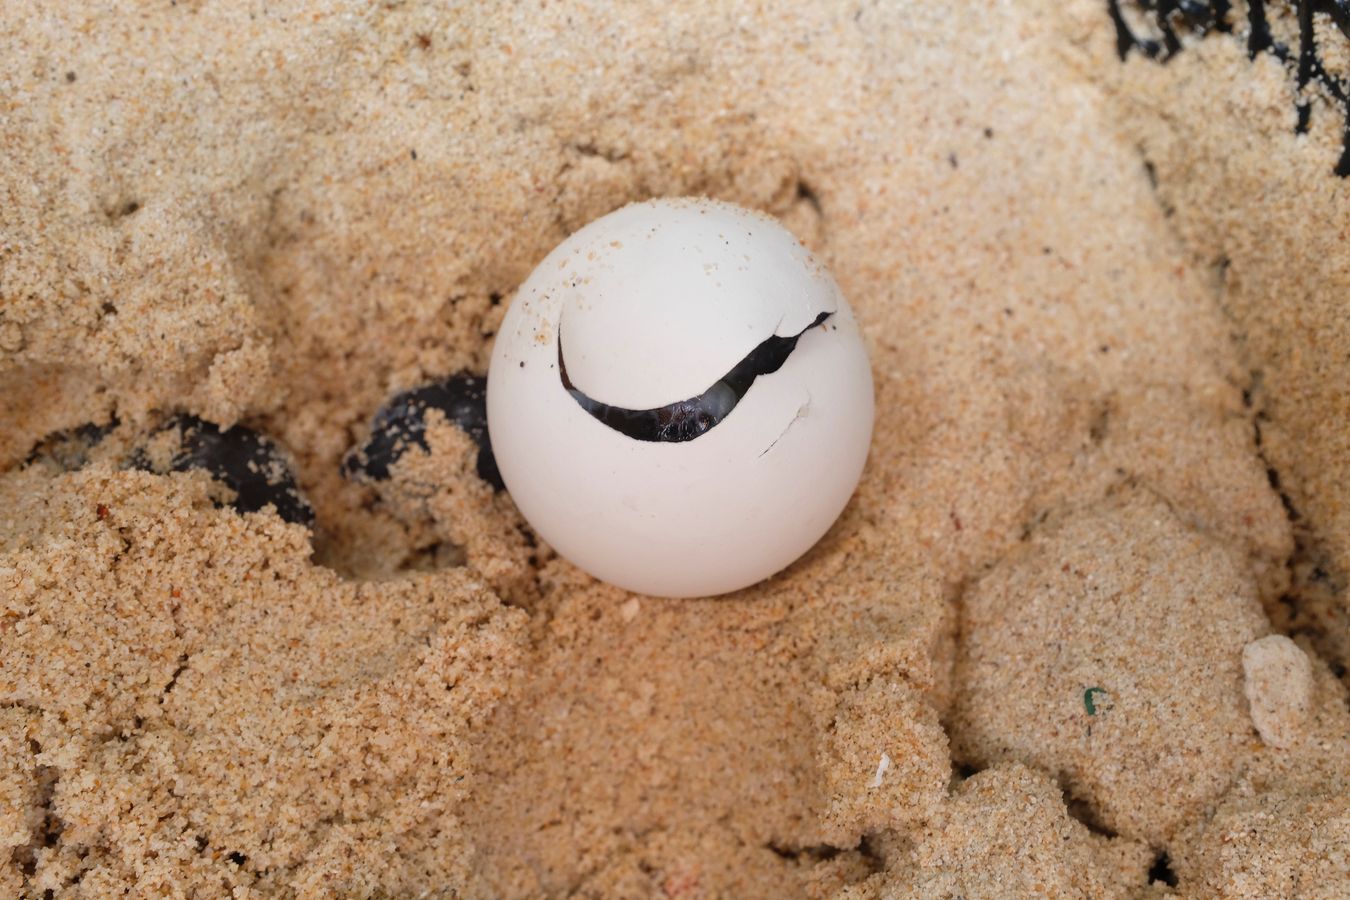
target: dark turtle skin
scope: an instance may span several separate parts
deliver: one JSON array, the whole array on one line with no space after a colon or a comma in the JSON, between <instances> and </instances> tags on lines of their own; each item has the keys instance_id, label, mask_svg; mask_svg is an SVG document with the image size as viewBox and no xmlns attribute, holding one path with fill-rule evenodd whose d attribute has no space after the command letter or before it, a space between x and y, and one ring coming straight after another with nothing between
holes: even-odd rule
<instances>
[{"instance_id":1,"label":"dark turtle skin","mask_svg":"<svg viewBox=\"0 0 1350 900\"><path fill-rule=\"evenodd\" d=\"M414 447L429 449L426 438L427 414L434 409L440 411L448 421L463 430L479 448L476 466L478 476L498 491L505 489L491 449L486 410L486 378L469 373L458 373L442 380L427 384L395 395L377 412L371 423L369 436L361 445L348 453L343 462L344 477L360 481L383 481L388 479L392 468L407 451Z\"/></svg>"},{"instance_id":2,"label":"dark turtle skin","mask_svg":"<svg viewBox=\"0 0 1350 900\"><path fill-rule=\"evenodd\" d=\"M234 491L237 495L230 505L241 512L254 512L271 505L285 521L310 526L314 523L314 511L298 486L288 454L273 440L249 428L237 425L224 430L195 416L182 413L169 419L156 432L178 430L182 444L168 466L168 471L202 470ZM144 450L137 449L129 458L129 467L156 472Z\"/></svg>"},{"instance_id":3,"label":"dark turtle skin","mask_svg":"<svg viewBox=\"0 0 1350 900\"><path fill-rule=\"evenodd\" d=\"M117 427L118 421L114 416L108 423L100 424L89 423L72 428L53 432L43 437L31 450L25 460L25 464L46 463L62 471L76 471L88 463L90 452L110 433Z\"/></svg>"}]
</instances>

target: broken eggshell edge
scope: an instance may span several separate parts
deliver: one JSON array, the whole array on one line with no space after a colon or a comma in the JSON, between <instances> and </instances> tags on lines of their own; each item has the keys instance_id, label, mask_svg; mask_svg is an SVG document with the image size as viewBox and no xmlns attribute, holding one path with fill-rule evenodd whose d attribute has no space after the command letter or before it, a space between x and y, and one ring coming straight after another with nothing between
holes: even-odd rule
<instances>
[{"instance_id":1,"label":"broken eggshell edge","mask_svg":"<svg viewBox=\"0 0 1350 900\"><path fill-rule=\"evenodd\" d=\"M830 275L788 230L768 215L708 199L672 198L631 204L596 220L569 237L536 269L537 283L549 301L560 300L562 337L570 379L585 394L605 404L630 409L653 409L702 394L767 337L797 335L822 312L835 312L840 294ZM512 321L556 340L559 314L546 302L531 316ZM517 298L534 299L522 291Z\"/></svg>"}]
</instances>

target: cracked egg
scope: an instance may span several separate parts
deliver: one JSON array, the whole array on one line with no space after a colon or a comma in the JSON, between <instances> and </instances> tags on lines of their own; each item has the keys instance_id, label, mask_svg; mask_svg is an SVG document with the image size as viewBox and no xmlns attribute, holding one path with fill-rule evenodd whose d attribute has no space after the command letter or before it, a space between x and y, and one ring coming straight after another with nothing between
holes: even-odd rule
<instances>
[{"instance_id":1,"label":"cracked egg","mask_svg":"<svg viewBox=\"0 0 1350 900\"><path fill-rule=\"evenodd\" d=\"M547 255L518 291L498 332L490 367L487 398L489 432L500 473L518 508L543 539L582 570L631 591L667 597L711 596L748 586L790 565L824 534L848 502L866 460L873 424L873 391L869 363L856 322L832 277L786 229L766 215L708 199L670 199L631 204L580 229Z\"/></svg>"}]
</instances>

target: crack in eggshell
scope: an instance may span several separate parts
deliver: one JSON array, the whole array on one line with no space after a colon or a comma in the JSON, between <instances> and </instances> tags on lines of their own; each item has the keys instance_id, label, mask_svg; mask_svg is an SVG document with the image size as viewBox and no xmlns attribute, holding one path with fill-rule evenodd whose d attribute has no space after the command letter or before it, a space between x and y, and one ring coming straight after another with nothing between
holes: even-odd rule
<instances>
[{"instance_id":1,"label":"crack in eggshell","mask_svg":"<svg viewBox=\"0 0 1350 900\"><path fill-rule=\"evenodd\" d=\"M808 392L807 397L799 407L793 417L783 428L778 435L758 456L762 457L769 453L798 421L802 420L808 414L811 403L811 398Z\"/></svg>"},{"instance_id":2,"label":"crack in eggshell","mask_svg":"<svg viewBox=\"0 0 1350 900\"><path fill-rule=\"evenodd\" d=\"M799 339L808 331L823 324L833 313L821 312L806 328L790 336L772 335L760 343L719 380L698 395L653 409L634 410L611 405L592 398L574 386L568 375L562 347L561 322L557 341L559 377L564 388L588 414L609 427L636 440L652 442L682 442L692 440L708 432L731 414L759 377L771 375L781 369L796 349ZM794 421L802 417L810 396L798 411Z\"/></svg>"}]
</instances>

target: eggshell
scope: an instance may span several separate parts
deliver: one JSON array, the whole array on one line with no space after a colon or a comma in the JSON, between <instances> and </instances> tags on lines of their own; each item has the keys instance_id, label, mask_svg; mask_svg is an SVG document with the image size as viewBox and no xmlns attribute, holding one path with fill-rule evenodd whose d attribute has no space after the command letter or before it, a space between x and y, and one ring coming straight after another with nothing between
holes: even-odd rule
<instances>
[{"instance_id":1,"label":"eggshell","mask_svg":"<svg viewBox=\"0 0 1350 900\"><path fill-rule=\"evenodd\" d=\"M873 422L873 390L868 360L855 320L831 276L787 230L767 216L717 201L681 199L632 204L578 230L544 259L516 294L496 339L488 381L488 427L500 472L517 506L539 534L563 556L597 577L636 592L673 597L708 596L746 587L786 567L819 539L846 505L865 463ZM559 367L559 329L570 381L594 401L634 409L656 408L704 393L767 337L799 334L822 312L832 313L822 325L806 330L779 371L759 376L723 421L691 441L638 441L593 418L563 387Z\"/></svg>"}]
</instances>

